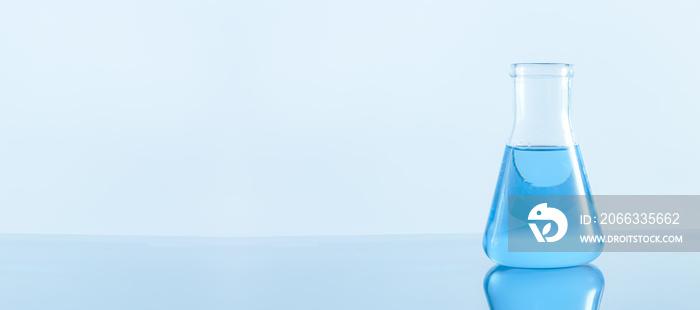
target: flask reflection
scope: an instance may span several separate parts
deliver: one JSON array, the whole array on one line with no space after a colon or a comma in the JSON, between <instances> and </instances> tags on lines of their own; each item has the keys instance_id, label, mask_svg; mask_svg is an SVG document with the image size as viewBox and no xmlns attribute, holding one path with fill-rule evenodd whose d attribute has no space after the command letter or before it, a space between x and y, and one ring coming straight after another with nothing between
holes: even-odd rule
<instances>
[{"instance_id":1,"label":"flask reflection","mask_svg":"<svg viewBox=\"0 0 700 310\"><path fill-rule=\"evenodd\" d=\"M516 310L535 309L540 310L559 309L565 309L569 310L578 309L592 310L599 309L605 282L603 275L599 269L592 265L585 265L576 267L555 269L525 269L496 265L487 272L484 281L484 290L491 310Z\"/></svg>"}]
</instances>

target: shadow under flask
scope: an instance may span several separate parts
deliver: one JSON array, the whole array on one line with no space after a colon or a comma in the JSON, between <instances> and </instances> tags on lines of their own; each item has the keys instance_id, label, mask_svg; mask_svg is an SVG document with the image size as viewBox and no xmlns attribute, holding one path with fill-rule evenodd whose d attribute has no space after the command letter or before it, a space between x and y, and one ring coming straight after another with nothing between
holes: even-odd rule
<instances>
[{"instance_id":1,"label":"shadow under flask","mask_svg":"<svg viewBox=\"0 0 700 310\"><path fill-rule=\"evenodd\" d=\"M510 74L514 78L515 92L515 119L511 136L506 147L483 241L484 250L490 259L501 265L524 268L554 268L576 266L589 263L599 256L603 244L587 247L582 250L555 250L555 246L564 246L568 241L558 241L559 232L566 233L566 223L562 229L561 223L542 225L530 224L534 213L541 214L535 202L526 200L521 204L515 197L579 197L583 202L557 207L568 221L569 233L564 239L580 243L578 234L585 230L588 235L601 232L597 223L591 223L582 229L572 227L579 223L579 214L596 215L583 163L578 145L574 141L569 115L570 95L570 82L573 75L573 66L569 64L512 64ZM512 245L531 244L545 248L529 251L509 251L509 237Z\"/></svg>"}]
</instances>

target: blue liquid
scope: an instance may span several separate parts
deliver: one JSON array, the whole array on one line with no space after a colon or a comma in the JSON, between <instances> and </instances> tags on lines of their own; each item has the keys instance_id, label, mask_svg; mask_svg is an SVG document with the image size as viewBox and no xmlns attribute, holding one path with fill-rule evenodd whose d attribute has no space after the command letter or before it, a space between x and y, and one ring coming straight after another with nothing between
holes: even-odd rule
<instances>
[{"instance_id":1,"label":"blue liquid","mask_svg":"<svg viewBox=\"0 0 700 310\"><path fill-rule=\"evenodd\" d=\"M506 266L526 268L554 268L576 266L590 262L599 256L600 252L508 252L508 195L590 195L588 182L578 146L570 147L516 147L506 146L498 181L483 241L484 250L489 258L495 262ZM581 213L594 214L593 204L576 205L577 208L591 208L591 210L577 210ZM534 206L522 206L522 208L531 208Z\"/></svg>"}]
</instances>

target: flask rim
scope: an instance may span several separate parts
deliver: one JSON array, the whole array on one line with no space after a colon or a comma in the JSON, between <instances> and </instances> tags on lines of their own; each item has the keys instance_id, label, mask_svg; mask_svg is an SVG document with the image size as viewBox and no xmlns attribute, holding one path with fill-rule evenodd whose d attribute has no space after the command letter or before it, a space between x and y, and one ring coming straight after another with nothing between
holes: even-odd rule
<instances>
[{"instance_id":1,"label":"flask rim","mask_svg":"<svg viewBox=\"0 0 700 310\"><path fill-rule=\"evenodd\" d=\"M574 72L574 68L573 64L563 63L513 63L510 67L510 77L522 77L526 76L539 77L573 77Z\"/></svg>"}]
</instances>

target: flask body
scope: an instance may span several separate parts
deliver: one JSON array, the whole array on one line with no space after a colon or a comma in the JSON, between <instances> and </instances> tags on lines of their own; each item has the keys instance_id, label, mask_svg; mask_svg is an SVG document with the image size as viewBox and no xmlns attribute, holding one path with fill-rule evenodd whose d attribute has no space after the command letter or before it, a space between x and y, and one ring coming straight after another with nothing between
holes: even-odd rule
<instances>
[{"instance_id":1,"label":"flask body","mask_svg":"<svg viewBox=\"0 0 700 310\"><path fill-rule=\"evenodd\" d=\"M596 216L595 210L583 161L579 147L574 141L569 119L569 86L572 73L570 65L558 64L515 64L510 73L515 77L516 99L516 113L514 126L510 141L506 146L483 240L483 247L488 257L498 264L523 268L553 268L577 266L591 262L600 255L602 244L585 244L579 247L566 247L567 242L571 244L577 242L578 234L594 235L600 233L600 228L596 222L583 226L576 226L580 215ZM529 196L541 198L550 196L573 197L577 199L560 200L564 203L546 205L547 198L542 201L515 199ZM533 244L532 251L524 250L514 251L513 246L521 243ZM549 66L557 69L552 76L539 74L543 69L537 66ZM548 218L539 211L556 215L560 213L564 223L555 216ZM529 71L516 66L531 66L535 69Z\"/></svg>"}]
</instances>

